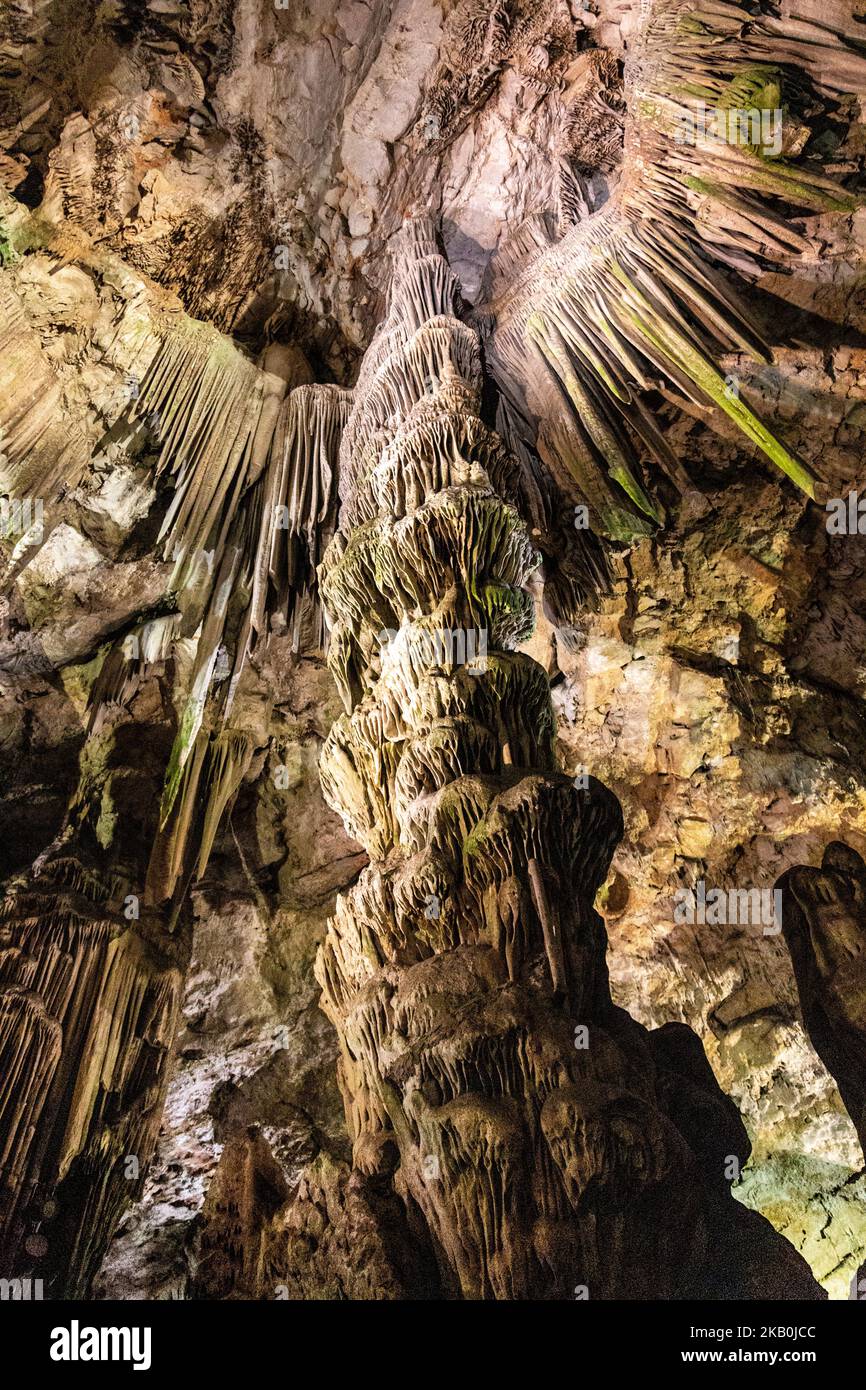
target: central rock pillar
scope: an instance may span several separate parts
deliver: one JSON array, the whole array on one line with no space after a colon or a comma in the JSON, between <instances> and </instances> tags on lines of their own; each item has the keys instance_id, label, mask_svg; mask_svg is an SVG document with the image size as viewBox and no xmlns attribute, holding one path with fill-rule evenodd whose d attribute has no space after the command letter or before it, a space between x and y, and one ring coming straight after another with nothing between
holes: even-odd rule
<instances>
[{"instance_id":1,"label":"central rock pillar","mask_svg":"<svg viewBox=\"0 0 866 1390\"><path fill-rule=\"evenodd\" d=\"M604 924L592 906L623 827L618 801L594 778L579 786L555 769L553 716L547 676L539 664L514 648L532 632L533 604L526 586L539 560L518 510L519 466L479 417L482 376L478 339L455 315L459 293L427 222L415 222L398 235L388 313L365 359L341 449L341 524L321 567L322 591L332 630L329 661L346 705L323 749L321 771L326 797L370 854L371 864L338 903L316 965L325 1009L340 1035L342 1087L357 1171L392 1179L413 1220L427 1227L446 1297L505 1299L675 1297L697 1279L708 1250L707 1189L728 1196L723 1163L733 1141L747 1154L746 1134L709 1075L689 1083L711 1114L725 1118L717 1151L699 1156L664 1108L670 1057L658 1066L648 1034L610 1002Z\"/></svg>"}]
</instances>

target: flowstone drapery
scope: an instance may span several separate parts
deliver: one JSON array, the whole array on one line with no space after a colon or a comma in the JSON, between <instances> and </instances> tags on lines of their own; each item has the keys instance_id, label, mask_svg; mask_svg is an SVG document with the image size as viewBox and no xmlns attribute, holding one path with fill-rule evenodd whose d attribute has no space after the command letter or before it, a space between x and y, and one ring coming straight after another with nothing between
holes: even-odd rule
<instances>
[{"instance_id":1,"label":"flowstone drapery","mask_svg":"<svg viewBox=\"0 0 866 1390\"><path fill-rule=\"evenodd\" d=\"M624 67L624 161L621 179L607 204L558 234L544 214L532 218L501 248L492 266L486 315L491 328L489 364L514 413L553 471L572 475L590 509L594 530L618 538L630 538L663 521L665 510L639 465L652 461L680 494L695 492L687 470L665 439L644 396L660 386L672 400L721 411L808 496L815 496L816 474L756 415L720 363L723 354L737 351L769 364L773 356L758 317L730 282L729 270L756 277L762 266L787 264L793 257L821 255L797 222L796 211L854 212L859 199L812 166L792 162L813 133L801 120L803 73L827 99L863 90L866 68L857 23L831 9L818 20L807 5L799 15L796 1L779 17L732 0L641 0ZM567 213L570 189L560 199Z\"/></svg>"},{"instance_id":2,"label":"flowstone drapery","mask_svg":"<svg viewBox=\"0 0 866 1390\"><path fill-rule=\"evenodd\" d=\"M332 625L330 664L347 707L324 745L321 768L326 795L373 861L338 905L316 965L325 1009L341 1036L341 1080L357 1171L369 1179L390 1175L414 1222L421 1216L431 1238L446 1296L470 1298L673 1297L688 1291L717 1296L764 1290L785 1298L819 1295L804 1265L767 1225L731 1200L728 1183L749 1150L737 1112L720 1093L694 1036L675 1025L650 1035L610 1002L604 925L592 906L623 825L617 799L592 777L579 786L556 770L548 679L538 663L513 648L531 631L532 611L526 585L538 561L518 511L520 470L480 418L481 369L477 339L454 314L459 292L426 221L407 224L397 239L389 312L365 359L341 446L341 524L322 565L322 594Z\"/></svg>"}]
</instances>

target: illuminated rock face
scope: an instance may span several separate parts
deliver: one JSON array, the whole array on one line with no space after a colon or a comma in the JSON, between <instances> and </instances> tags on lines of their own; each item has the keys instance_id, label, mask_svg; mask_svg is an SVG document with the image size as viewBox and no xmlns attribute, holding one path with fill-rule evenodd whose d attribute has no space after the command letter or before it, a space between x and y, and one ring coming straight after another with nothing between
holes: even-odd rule
<instances>
[{"instance_id":1,"label":"illuminated rock face","mask_svg":"<svg viewBox=\"0 0 866 1390\"><path fill-rule=\"evenodd\" d=\"M389 312L365 360L342 444L342 521L322 568L322 593L334 628L330 664L347 706L325 745L320 768L326 796L373 861L338 904L316 964L325 1009L341 1036L340 1075L356 1170L371 1180L387 1177L428 1230L446 1296L467 1298L670 1297L698 1288L776 1288L781 1296L814 1296L816 1287L791 1249L731 1201L727 1185L749 1150L736 1110L720 1094L694 1035L676 1025L650 1035L610 1002L605 959L606 935L593 903L623 826L617 800L593 778L571 780L556 770L552 748L553 720L546 674L531 658L511 650L531 629L526 585L537 561L518 510L518 469L479 418L481 377L477 340L455 316L456 287L426 223L407 224L397 244ZM721 1236L723 1209L731 1230Z\"/></svg>"}]
</instances>

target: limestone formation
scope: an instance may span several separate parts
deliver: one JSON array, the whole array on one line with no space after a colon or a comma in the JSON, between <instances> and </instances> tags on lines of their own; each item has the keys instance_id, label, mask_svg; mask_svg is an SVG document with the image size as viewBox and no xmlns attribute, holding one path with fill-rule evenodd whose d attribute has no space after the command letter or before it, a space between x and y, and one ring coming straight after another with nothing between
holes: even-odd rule
<instances>
[{"instance_id":1,"label":"limestone formation","mask_svg":"<svg viewBox=\"0 0 866 1390\"><path fill-rule=\"evenodd\" d=\"M757 320L723 274L723 266L748 271L810 250L809 243L776 206L853 212L858 200L824 175L797 168L780 155L802 146L810 132L797 124L785 100L786 64L805 66L819 88L830 93L863 90L866 66L853 26L797 17L789 28L726 1L703 8L698 0L643 0L625 66L626 115L623 177L609 202L554 241L543 218L518 231L492 282L489 309L495 320L492 365L516 411L538 422L548 448L573 470L600 531L628 537L644 516L661 523L663 510L641 481L638 460L652 459L681 493L693 489L686 471L662 438L640 394L660 385L684 401L719 408L802 489L814 496L815 473L766 428L718 365L719 353L736 350L768 363L772 357ZM539 359L541 381L525 369L528 350ZM555 431L559 394L572 406Z\"/></svg>"},{"instance_id":2,"label":"limestone formation","mask_svg":"<svg viewBox=\"0 0 866 1390\"><path fill-rule=\"evenodd\" d=\"M288 5L224 0L7 0L0 24L0 1276L43 1278L47 1296L233 1299L817 1298L847 1296L866 1245L863 1131L859 959L863 878L864 823L866 570L864 554L863 33L846 0L298 0ZM684 889L760 898L781 875L786 940L736 919L683 922L672 909Z\"/></svg>"},{"instance_id":3,"label":"limestone formation","mask_svg":"<svg viewBox=\"0 0 866 1390\"><path fill-rule=\"evenodd\" d=\"M111 399L109 429L94 446L103 454L132 453L141 436L154 444L149 483L166 479L172 495L154 542L168 566L153 612L106 642L92 692L81 779L58 842L43 854L31 885L10 886L4 911L5 1038L11 1062L4 1112L4 1245L17 1268L44 1268L55 1291L85 1292L119 1214L140 1189L156 1141L190 945L184 900L192 877L203 875L222 815L250 767L256 744L265 742L268 702L246 700L239 682L257 638L291 621L298 648L302 618L321 641L321 619L315 616L315 567L336 509L335 461L348 393L324 386L294 385L310 378L303 354L274 344L257 364L210 326L195 322L147 281L133 281L78 228L38 224L10 199L6 211L16 259L34 239L53 264L73 264L126 290L125 314L107 350L126 365L124 388ZM4 286L10 388L4 399L4 489L10 498L46 496L50 522L9 555L11 575L32 560L47 538L53 511L85 475L94 443L63 419L61 384L15 289ZM179 704L178 716L146 715L153 734L144 747L122 739L143 688L160 704ZM52 1250L42 1258L41 1208L56 1210ZM115 783L141 796L141 803L118 796Z\"/></svg>"},{"instance_id":4,"label":"limestone formation","mask_svg":"<svg viewBox=\"0 0 866 1390\"><path fill-rule=\"evenodd\" d=\"M478 342L455 315L456 288L427 223L409 223L396 245L389 312L365 359L341 449L341 525L322 566L322 591L333 628L330 663L347 708L322 750L325 794L373 860L338 904L316 966L326 1009L341 1037L340 1077L357 1171L370 1178L392 1174L395 1189L427 1225L446 1296L476 1299L566 1298L579 1288L593 1298L672 1298L716 1279L726 1292L776 1288L784 1297L811 1296L811 1280L790 1251L788 1272L766 1228L745 1257L722 1232L733 1213L724 1163L745 1161L749 1145L735 1115L729 1117L698 1046L649 1036L612 1005L607 982L604 923L592 906L623 826L617 801L593 778L580 787L555 768L548 683L536 662L513 650L532 622L524 590L537 561L518 511L518 471L480 421ZM684 1085L701 1098L703 1125L683 1100Z\"/></svg>"}]
</instances>

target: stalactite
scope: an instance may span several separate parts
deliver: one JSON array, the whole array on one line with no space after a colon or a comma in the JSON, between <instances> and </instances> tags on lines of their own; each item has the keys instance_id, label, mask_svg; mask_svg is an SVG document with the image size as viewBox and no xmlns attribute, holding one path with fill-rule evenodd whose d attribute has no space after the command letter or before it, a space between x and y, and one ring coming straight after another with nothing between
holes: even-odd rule
<instances>
[{"instance_id":1,"label":"stalactite","mask_svg":"<svg viewBox=\"0 0 866 1390\"><path fill-rule=\"evenodd\" d=\"M638 394L662 382L680 399L718 408L808 495L814 495L815 474L763 424L718 366L719 354L739 350L762 362L772 358L755 316L712 261L747 272L809 250L809 243L775 205L805 210L852 211L858 201L825 176L771 155L781 111L786 65L796 63L829 95L863 89L866 67L854 27L844 34L811 19L753 15L734 0L655 0L642 6L640 27L626 59L627 108L624 174L608 204L554 241L548 226L537 218L500 255L487 310L495 318L490 363L507 396L537 419L548 450L576 475L599 530L615 537L635 532L627 513L661 522L661 505L642 482L638 460L652 458L682 493L691 484ZM751 117L764 132L732 140L715 128L728 111ZM562 397L570 405L559 442L545 416L562 414ZM527 371L527 351L535 357L535 368Z\"/></svg>"},{"instance_id":2,"label":"stalactite","mask_svg":"<svg viewBox=\"0 0 866 1390\"><path fill-rule=\"evenodd\" d=\"M126 382L127 398L102 442L94 447L62 418L60 388L37 333L29 325L23 304L5 277L0 283L2 367L14 387L0 402L1 489L11 495L62 496L81 480L108 439L142 431L156 448L155 477L171 484L172 494L158 537L159 550L174 566L163 601L173 612L123 633L107 653L90 706L89 727L94 737L133 696L146 669L171 657L175 643L192 644L194 655L174 745L169 756L148 885L159 901L168 901L193 864L202 872L221 814L235 790L256 742L252 731L229 724L240 680L256 635L283 620L298 627L305 602L315 596L315 566L334 522L336 454L348 396L337 388L303 387L287 411L281 405L287 389L310 379L306 362L296 349L271 344L257 364L219 331L184 314L178 300L141 277L131 277L116 257L100 248L79 226L34 217L5 195L0 209L15 258L40 249L56 263L81 265L96 277L124 275L124 292L135 301L132 329L121 316L113 335L133 333L123 355L135 365ZM106 341L101 348L110 361L117 341ZM44 538L61 514L50 512ZM280 507L286 511L289 526L281 528ZM218 665L230 659L230 678ZM196 852L189 839L203 836Z\"/></svg>"},{"instance_id":3,"label":"stalactite","mask_svg":"<svg viewBox=\"0 0 866 1390\"><path fill-rule=\"evenodd\" d=\"M180 315L164 327L159 348L135 398L129 405L129 419L154 417L161 449L156 466L157 477L167 470L173 478L174 494L160 532L167 557L174 560L183 574L199 552L212 549L220 556L251 470L256 430L266 396L266 380L261 370L216 330Z\"/></svg>"},{"instance_id":4,"label":"stalactite","mask_svg":"<svg viewBox=\"0 0 866 1390\"><path fill-rule=\"evenodd\" d=\"M256 364L226 335L184 313L177 298L140 277L136 297L139 311L131 345L135 369L130 375L126 405L120 403L107 438L123 429L147 431L156 447L155 478L166 478L174 490L157 539L163 554L175 564L172 589L190 584L205 553L221 558L245 492L262 473L282 397L298 366L277 361L272 350ZM0 489L12 496L54 499L81 482L102 445L89 446L83 428L63 419L61 388L35 330L30 326L20 298L5 276L0 282L0 386L8 387L0 396ZM0 195L0 221L9 228L16 257L38 248L60 265L77 264L98 276L129 273L115 256L102 250L81 228L65 221L54 224L33 216L7 195ZM109 360L114 346L108 342L103 349Z\"/></svg>"},{"instance_id":5,"label":"stalactite","mask_svg":"<svg viewBox=\"0 0 866 1390\"><path fill-rule=\"evenodd\" d=\"M3 1247L14 1268L44 1271L54 1289L84 1294L125 1202L140 1190L158 1131L189 946L189 932L177 887L196 860L202 873L222 813L248 766L256 740L249 729L217 728L205 712L226 703L213 678L229 623L239 622L259 539L261 472L286 378L259 368L211 328L193 322L156 296L139 358L147 364L125 417L131 426L144 419L161 444L156 471L170 476L175 490L159 539L176 566L164 601L177 609L137 625L110 647L93 690L80 780L59 847L52 846L36 867L33 886L11 885L5 904L1 980L2 1049L19 1089L4 1091L0 1110ZM164 677L177 643L195 643L190 686L174 750L159 736L146 761L152 772L169 763L162 810L167 818L180 785L187 791L166 846L153 820L155 785L140 791L141 805L123 796L141 778L141 768L120 769L123 727L143 682ZM11 486L44 489L56 477L71 482L64 462L77 441L49 419L58 395L37 336L27 329L18 300L5 284L17 353L28 349L28 396L11 396L7 416L10 463L26 457L27 476L11 475ZM50 239L51 255L99 267L102 262L85 237L61 227ZM30 1238L45 1202L57 1204L47 1253L36 1255ZM120 861L112 827L122 813L126 821ZM75 458L78 478L89 461L89 453Z\"/></svg>"},{"instance_id":6,"label":"stalactite","mask_svg":"<svg viewBox=\"0 0 866 1390\"><path fill-rule=\"evenodd\" d=\"M201 834L195 872L203 874L221 816L250 763L256 742L251 730L237 726L236 698L243 672L259 638L270 631L291 624L297 651L304 605L317 607L317 587L314 567L335 523L336 491L335 479L336 455L351 395L337 387L302 386L291 391L275 414L273 438L266 465L243 494L225 542L214 550L216 563L201 621L190 685L166 776L161 806L161 837L154 850L153 873L161 874L165 895L172 894L187 865L188 839L195 829ZM219 684L214 682L216 664L221 653L227 654L226 643L234 649L230 672ZM197 581L193 571L188 582L193 591ZM200 822L197 813L200 800L204 805Z\"/></svg>"},{"instance_id":7,"label":"stalactite","mask_svg":"<svg viewBox=\"0 0 866 1390\"><path fill-rule=\"evenodd\" d=\"M603 531L623 536L649 532L664 514L638 464L652 454L679 490L692 484L638 392L664 382L678 397L717 405L807 492L815 478L726 386L717 365L724 348L769 357L759 326L708 258L747 271L810 247L779 207L845 210L855 204L829 180L748 146L678 145L672 133L698 102L771 111L787 63L807 64L830 93L862 83L863 57L819 22L752 14L731 0L646 0L646 28L628 63L627 170L610 206L587 220L575 144L554 214L526 226L501 258L486 333L503 394L483 404L480 337L460 318L462 298L427 219L409 222L396 238L387 316L364 359L355 392L311 384L310 370L279 345L257 361L105 248L91 161L89 116L67 121L37 216L0 193L0 259L10 267L33 251L56 271L79 265L124 308L94 343L95 376L131 366L131 398L99 445L87 410L78 421L11 274L0 282L0 493L61 502L117 433L148 447L167 507L156 548L175 568L157 605L109 642L91 696L78 786L61 833L0 904L0 1227L8 1271L47 1272L53 1293L84 1294L123 1205L140 1190L159 1127L190 945L186 888L205 873L221 821L269 735L269 696L244 684L273 631L324 647L323 608L330 614L329 661L345 708L322 750L322 788L373 862L337 904L316 966L325 1009L337 1029L354 1169L321 1157L292 1201L264 1138L252 1132L228 1144L204 1217L200 1294L267 1293L286 1270L293 1291L327 1288L341 1296L566 1297L581 1283L596 1297L817 1296L801 1262L731 1200L725 1159L746 1160L749 1142L689 1030L648 1033L611 1005L603 923L593 906L623 824L616 798L593 779L583 790L557 770L548 675L518 648L532 633L534 576L544 560L548 614L576 641L581 608L610 581L602 550L559 515L558 481L574 473ZM481 102L510 56L574 28L564 6L550 35L529 4L487 6L475 0L449 14L437 97L420 102L435 147ZM832 947L815 948L822 1009L836 1008L825 1051L849 1064L858 1022L840 996L855 972L847 911L860 897L859 868L829 859ZM609 167L619 120L587 81L564 94L572 143L579 125ZM186 304L206 303L215 269L198 255L252 220L248 208L186 238ZM200 71L162 32L153 51L168 91L193 106L207 94ZM800 936L826 903L797 881ZM619 77L610 57L590 57L593 76L612 90ZM138 723L131 708L143 696L165 716ZM31 1238L52 1206L47 1253ZM546 408L555 390L571 401L567 417ZM534 447L559 474L544 477ZM156 2L156 29L173 25Z\"/></svg>"},{"instance_id":8,"label":"stalactite","mask_svg":"<svg viewBox=\"0 0 866 1390\"><path fill-rule=\"evenodd\" d=\"M351 402L351 393L338 387L299 386L282 401L275 423L263 487L258 546L254 563L251 601L238 649L238 660L244 659L257 640L271 628L284 627L293 634L293 650L299 650L301 622L306 604L313 604L312 625L321 645L325 637L317 593L316 571L336 524L337 484L337 458L341 435Z\"/></svg>"},{"instance_id":9,"label":"stalactite","mask_svg":"<svg viewBox=\"0 0 866 1390\"><path fill-rule=\"evenodd\" d=\"M209 751L209 762L205 795L206 803L196 871L200 877L204 873L222 815L230 799L236 791L251 762L254 749L253 739L246 731L227 728L220 731Z\"/></svg>"},{"instance_id":10,"label":"stalactite","mask_svg":"<svg viewBox=\"0 0 866 1390\"><path fill-rule=\"evenodd\" d=\"M24 881L8 884L0 913L0 1052L4 1060L0 1107L0 1236L7 1268L44 1275L55 1293L84 1296L120 1211L140 1189L157 1137L189 948L188 927L169 935L143 890L153 789L142 769L124 767L117 740L129 713L109 708L95 724L82 759L82 776L63 834ZM122 845L104 845L97 814L107 799L127 821ZM32 1238L48 1230L45 1250Z\"/></svg>"},{"instance_id":11,"label":"stalactite","mask_svg":"<svg viewBox=\"0 0 866 1390\"><path fill-rule=\"evenodd\" d=\"M35 331L30 327L20 298L5 278L0 276L0 493L14 500L31 498L52 499L75 486L89 465L90 451L83 430L72 428L64 418L60 386Z\"/></svg>"},{"instance_id":12,"label":"stalactite","mask_svg":"<svg viewBox=\"0 0 866 1390\"><path fill-rule=\"evenodd\" d=\"M453 313L457 292L427 221L417 221L396 237L389 311L365 359L341 448L341 524L321 566L321 588L332 631L329 661L346 706L322 750L322 781L326 797L373 860L350 892L340 896L316 965L325 1010L340 1034L341 1081L356 1168L365 1181L388 1181L427 1225L446 1297L513 1299L568 1297L583 1283L594 1297L676 1297L720 1269L743 1220L729 1194L721 1153L731 1120L722 1095L707 1084L707 1121L721 1125L707 1170L668 1109L683 1062L674 1052L655 1061L651 1036L612 1005L606 980L604 923L592 906L623 824L617 801L598 781L581 790L555 769L551 699L544 670L514 647L531 631L533 616L525 585L539 562L515 503L521 469L481 421L478 347ZM802 1262L777 1250L772 1229L761 1224L738 1275L788 1296L819 1296ZM465 645L469 633L485 635L484 654Z\"/></svg>"}]
</instances>

